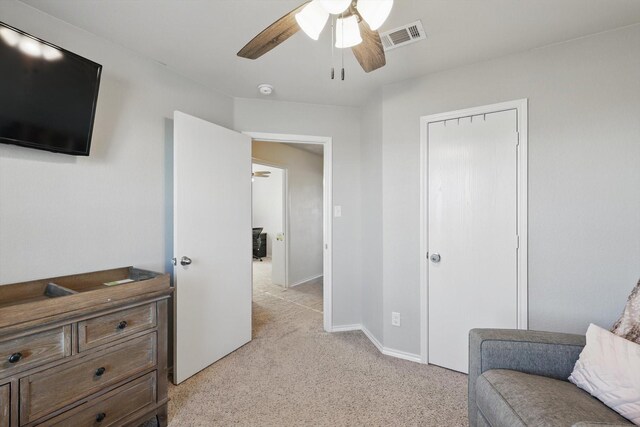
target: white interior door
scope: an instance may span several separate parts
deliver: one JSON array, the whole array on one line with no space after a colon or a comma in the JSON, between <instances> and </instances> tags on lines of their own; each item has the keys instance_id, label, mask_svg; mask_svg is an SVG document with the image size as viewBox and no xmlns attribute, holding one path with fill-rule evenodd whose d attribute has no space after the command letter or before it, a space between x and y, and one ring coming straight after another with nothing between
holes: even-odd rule
<instances>
[{"instance_id":1,"label":"white interior door","mask_svg":"<svg viewBox=\"0 0 640 427\"><path fill-rule=\"evenodd\" d=\"M252 257L251 220L251 141L249 137L222 127L180 112L174 113L174 255L178 261L175 270L175 297L174 382L178 384L251 340L251 261Z\"/></svg>"},{"instance_id":2,"label":"white interior door","mask_svg":"<svg viewBox=\"0 0 640 427\"><path fill-rule=\"evenodd\" d=\"M287 217L288 213L287 208L288 201L287 186L287 169L281 169L280 180L279 182L281 198L277 199L274 209L278 209L280 214L279 219L280 226L278 231L275 235L273 240L272 259L272 283L286 287L288 286L287 279L287 262L286 245L288 233L287 231Z\"/></svg>"},{"instance_id":3,"label":"white interior door","mask_svg":"<svg viewBox=\"0 0 640 427\"><path fill-rule=\"evenodd\" d=\"M468 371L468 333L471 328L517 328L517 111L513 109L489 114L431 123L428 130L428 362L462 372Z\"/></svg>"}]
</instances>

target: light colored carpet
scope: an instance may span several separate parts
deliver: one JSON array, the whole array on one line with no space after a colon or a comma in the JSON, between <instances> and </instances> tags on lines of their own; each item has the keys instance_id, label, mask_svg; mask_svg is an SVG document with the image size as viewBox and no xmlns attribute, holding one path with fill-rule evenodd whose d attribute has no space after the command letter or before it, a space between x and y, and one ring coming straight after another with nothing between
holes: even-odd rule
<instances>
[{"instance_id":1,"label":"light colored carpet","mask_svg":"<svg viewBox=\"0 0 640 427\"><path fill-rule=\"evenodd\" d=\"M309 295L322 298L316 287L311 286L299 292L266 286L254 290L253 317L254 338L251 342L178 386L170 386L169 420L172 427L195 426L360 426L460 426L467 425L466 410L466 376L433 366L427 366L382 355L361 332L325 333L322 328L322 315Z\"/></svg>"},{"instance_id":2,"label":"light colored carpet","mask_svg":"<svg viewBox=\"0 0 640 427\"><path fill-rule=\"evenodd\" d=\"M272 266L270 258L263 258L262 262L255 260L253 262L253 286L254 296L258 293L264 293L311 309L320 312L323 310L323 282L322 277L293 287L287 288L277 285L272 284L271 275L271 270Z\"/></svg>"}]
</instances>

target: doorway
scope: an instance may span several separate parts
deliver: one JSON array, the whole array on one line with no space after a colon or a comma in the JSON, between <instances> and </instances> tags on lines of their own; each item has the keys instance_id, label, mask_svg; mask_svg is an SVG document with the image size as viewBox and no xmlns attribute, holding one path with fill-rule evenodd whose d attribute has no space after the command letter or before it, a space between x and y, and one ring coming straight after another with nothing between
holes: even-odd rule
<instances>
[{"instance_id":1,"label":"doorway","mask_svg":"<svg viewBox=\"0 0 640 427\"><path fill-rule=\"evenodd\" d=\"M422 357L423 361L462 372L468 369L468 333L471 328L527 328L527 228L526 99L430 116L421 118L422 179L421 192L421 229Z\"/></svg>"},{"instance_id":2,"label":"doorway","mask_svg":"<svg viewBox=\"0 0 640 427\"><path fill-rule=\"evenodd\" d=\"M326 331L332 332L331 288L332 282L332 220L331 216L332 188L331 137L320 137L236 132L176 110L173 120L171 194L173 200L171 241L174 271L173 382L178 384L252 340L251 261L248 257L250 229L252 225L251 210L251 138L293 144L321 144L323 148L322 223L323 326Z\"/></svg>"},{"instance_id":3,"label":"doorway","mask_svg":"<svg viewBox=\"0 0 640 427\"><path fill-rule=\"evenodd\" d=\"M293 304L321 313L323 308L323 208L323 145L293 144L253 140L252 145L253 169L252 184L254 248L253 261L253 291L254 310L258 319L262 308L273 307L268 298L276 298L289 305ZM257 329L262 324L256 324Z\"/></svg>"},{"instance_id":4,"label":"doorway","mask_svg":"<svg viewBox=\"0 0 640 427\"><path fill-rule=\"evenodd\" d=\"M253 157L254 163L286 169L285 180L287 191L287 202L285 212L285 230L284 234L285 248L286 281L285 286L289 289L297 288L301 291L306 287L312 288L315 282L321 281L322 292L321 297L321 307L323 315L323 327L327 332L332 332L332 309L331 302L332 280L331 243L332 231L331 202L332 186L331 137L325 137L249 132L243 132L262 145L271 143L278 144L297 150L305 148L309 151L315 151L321 160L321 180L317 203L305 203L292 207L293 202L292 192L294 187L292 166L284 164L273 157L267 157L264 153L258 154L254 150ZM306 229L298 227L293 218L301 212L308 214L313 210L315 215L320 221L317 239L317 244L306 244ZM307 258L316 259L315 254L312 258L311 250L316 251L320 259L315 268L308 268Z\"/></svg>"}]
</instances>

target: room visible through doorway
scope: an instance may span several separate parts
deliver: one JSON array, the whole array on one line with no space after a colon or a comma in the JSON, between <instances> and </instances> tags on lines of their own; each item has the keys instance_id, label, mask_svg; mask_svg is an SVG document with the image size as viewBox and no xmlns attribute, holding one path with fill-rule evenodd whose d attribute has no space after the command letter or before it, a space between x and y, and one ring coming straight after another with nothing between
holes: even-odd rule
<instances>
[{"instance_id":1,"label":"room visible through doorway","mask_svg":"<svg viewBox=\"0 0 640 427\"><path fill-rule=\"evenodd\" d=\"M265 297L277 298L288 304L295 304L317 312L323 311L324 199L323 195L324 185L324 150L322 144L299 144L254 140L252 144L252 190L253 282L254 310L259 311L258 302Z\"/></svg>"}]
</instances>

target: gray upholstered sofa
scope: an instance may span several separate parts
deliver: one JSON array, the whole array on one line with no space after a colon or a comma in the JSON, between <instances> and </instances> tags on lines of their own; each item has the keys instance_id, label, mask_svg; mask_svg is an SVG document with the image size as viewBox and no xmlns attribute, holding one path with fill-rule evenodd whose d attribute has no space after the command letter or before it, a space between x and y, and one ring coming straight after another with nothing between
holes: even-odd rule
<instances>
[{"instance_id":1,"label":"gray upholstered sofa","mask_svg":"<svg viewBox=\"0 0 640 427\"><path fill-rule=\"evenodd\" d=\"M581 427L626 426L632 424L599 401L567 381L585 343L585 337L578 335L530 331L487 329L475 329L470 332L469 345L468 409L470 426L474 427L571 426Z\"/></svg>"}]
</instances>

